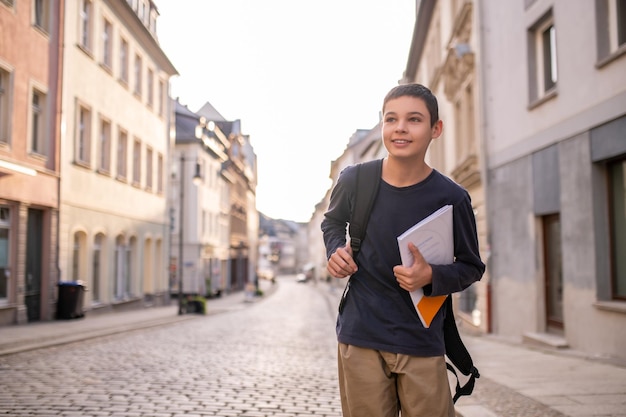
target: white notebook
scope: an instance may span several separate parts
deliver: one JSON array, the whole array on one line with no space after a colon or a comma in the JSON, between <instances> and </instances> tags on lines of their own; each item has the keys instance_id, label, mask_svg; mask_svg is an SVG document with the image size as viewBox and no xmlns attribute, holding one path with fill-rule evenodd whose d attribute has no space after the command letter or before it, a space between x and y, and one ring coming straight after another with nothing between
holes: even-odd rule
<instances>
[{"instance_id":1,"label":"white notebook","mask_svg":"<svg viewBox=\"0 0 626 417\"><path fill-rule=\"evenodd\" d=\"M408 247L409 242L413 243L420 251L427 262L433 265L446 265L454 262L453 213L453 205L445 205L406 231L397 238L403 267L412 266L414 259ZM425 296L421 288L415 291L409 292L419 317L424 327L428 328L436 314L445 301L447 295L429 297Z\"/></svg>"}]
</instances>

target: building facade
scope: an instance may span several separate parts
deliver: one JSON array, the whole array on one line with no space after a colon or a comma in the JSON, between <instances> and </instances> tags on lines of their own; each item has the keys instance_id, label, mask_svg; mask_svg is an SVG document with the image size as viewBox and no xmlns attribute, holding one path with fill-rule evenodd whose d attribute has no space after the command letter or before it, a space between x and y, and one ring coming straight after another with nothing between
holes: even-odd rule
<instances>
[{"instance_id":1,"label":"building facade","mask_svg":"<svg viewBox=\"0 0 626 417\"><path fill-rule=\"evenodd\" d=\"M65 14L62 125L59 250L60 278L65 281L82 281L88 290L85 295L85 309L95 312L164 302L167 295L168 218L166 193L167 179L166 173L170 150L169 127L171 109L168 108L169 78L177 72L159 46L156 36L157 9L151 1L78 0L66 3Z\"/></svg>"},{"instance_id":2,"label":"building facade","mask_svg":"<svg viewBox=\"0 0 626 417\"><path fill-rule=\"evenodd\" d=\"M214 207L219 209L219 221L227 233L222 235L220 252L223 260L227 260L221 280L212 285L219 285L219 290L228 292L242 290L254 280L258 255L258 233L259 217L256 207L257 158L250 140L250 136L242 133L241 120L228 121L208 102L197 112L210 124L209 137L218 137L220 142L225 144L224 151L226 155L222 157L219 167L216 167L224 187L219 199L214 201Z\"/></svg>"},{"instance_id":3,"label":"building facade","mask_svg":"<svg viewBox=\"0 0 626 417\"><path fill-rule=\"evenodd\" d=\"M481 35L483 58L483 136L488 174L487 204L492 253L490 266L492 281L493 332L498 335L578 350L590 355L626 360L626 284L626 40L626 7L623 1L611 0L579 1L549 0L525 0L510 8L499 2L479 3L478 16L484 31Z\"/></svg>"},{"instance_id":4,"label":"building facade","mask_svg":"<svg viewBox=\"0 0 626 417\"><path fill-rule=\"evenodd\" d=\"M170 261L172 276L170 289L178 293L178 282L182 279L183 285L182 292L186 294L215 294L227 289L229 278L229 262L230 232L228 207L229 197L229 184L222 172L222 167L228 159L229 139L210 118L215 118L216 111L209 112L208 108L213 109L208 102L197 114L177 102L175 103L176 113L175 149L172 161L172 179L170 191L170 210L173 218Z\"/></svg>"},{"instance_id":5,"label":"building facade","mask_svg":"<svg viewBox=\"0 0 626 417\"><path fill-rule=\"evenodd\" d=\"M60 127L59 112L62 60L61 51L63 0L21 2L10 0L2 0L0 4L0 325L23 323L53 318L57 290L56 285L58 277L57 250L59 202L59 143Z\"/></svg>"},{"instance_id":6,"label":"building facade","mask_svg":"<svg viewBox=\"0 0 626 417\"><path fill-rule=\"evenodd\" d=\"M626 219L624 178L626 154L626 9L622 1L608 0L573 2L558 0L528 0L515 2L446 1L419 2L416 26L403 82L420 82L430 87L438 96L445 135L432 144L428 157L432 164L469 190L475 209L482 255L487 264L487 273L473 291L461 293L459 311L465 325L506 338L558 348L569 347L589 355L625 361L623 328L626 323Z\"/></svg>"}]
</instances>

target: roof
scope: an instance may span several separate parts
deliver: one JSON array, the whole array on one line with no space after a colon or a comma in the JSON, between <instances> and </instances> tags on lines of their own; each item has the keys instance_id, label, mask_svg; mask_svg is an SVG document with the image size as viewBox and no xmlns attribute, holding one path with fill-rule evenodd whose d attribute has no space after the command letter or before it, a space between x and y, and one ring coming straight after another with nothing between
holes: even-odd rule
<instances>
[{"instance_id":1,"label":"roof","mask_svg":"<svg viewBox=\"0 0 626 417\"><path fill-rule=\"evenodd\" d=\"M203 116L208 120L217 122L220 121L226 121L226 119L215 109L213 105L207 101L197 112L198 115Z\"/></svg>"},{"instance_id":2,"label":"roof","mask_svg":"<svg viewBox=\"0 0 626 417\"><path fill-rule=\"evenodd\" d=\"M189 142L197 140L195 131L198 124L199 116L190 110L189 110L187 106L183 105L177 100L175 102L175 115L176 137L176 142Z\"/></svg>"}]
</instances>

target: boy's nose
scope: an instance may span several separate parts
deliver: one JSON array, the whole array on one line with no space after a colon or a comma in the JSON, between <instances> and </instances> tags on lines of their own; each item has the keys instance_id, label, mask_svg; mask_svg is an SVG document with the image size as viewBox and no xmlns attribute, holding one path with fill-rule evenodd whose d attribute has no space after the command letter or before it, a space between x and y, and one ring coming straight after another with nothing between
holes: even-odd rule
<instances>
[{"instance_id":1,"label":"boy's nose","mask_svg":"<svg viewBox=\"0 0 626 417\"><path fill-rule=\"evenodd\" d=\"M399 121L398 121L396 129L397 131L404 132L406 131L406 122L401 120Z\"/></svg>"}]
</instances>

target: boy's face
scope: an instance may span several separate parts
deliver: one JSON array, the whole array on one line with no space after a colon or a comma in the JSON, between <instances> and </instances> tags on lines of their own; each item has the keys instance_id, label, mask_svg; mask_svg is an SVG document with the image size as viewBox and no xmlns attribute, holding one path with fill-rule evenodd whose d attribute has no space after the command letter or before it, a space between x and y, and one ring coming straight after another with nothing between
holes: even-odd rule
<instances>
[{"instance_id":1,"label":"boy's face","mask_svg":"<svg viewBox=\"0 0 626 417\"><path fill-rule=\"evenodd\" d=\"M382 133L383 143L390 156L401 158L418 158L423 160L431 140L440 136L442 131L442 124L440 120L431 127L430 122L430 114L423 99L410 96L402 96L391 100L385 104L383 118Z\"/></svg>"}]
</instances>

